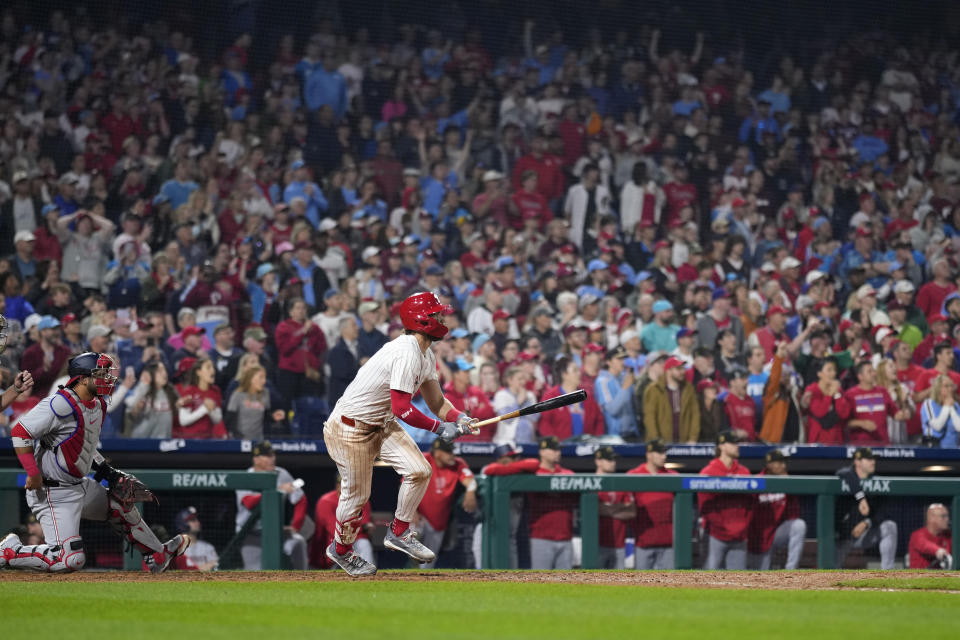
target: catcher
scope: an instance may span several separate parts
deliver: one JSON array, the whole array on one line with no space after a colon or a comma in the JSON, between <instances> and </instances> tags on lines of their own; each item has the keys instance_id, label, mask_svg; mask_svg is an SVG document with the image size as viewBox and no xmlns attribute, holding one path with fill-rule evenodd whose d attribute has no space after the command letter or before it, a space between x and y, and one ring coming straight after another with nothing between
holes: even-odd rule
<instances>
[{"instance_id":1,"label":"catcher","mask_svg":"<svg viewBox=\"0 0 960 640\"><path fill-rule=\"evenodd\" d=\"M85 565L84 543L79 534L80 518L106 522L144 555L144 562L152 573L165 571L174 558L184 553L191 541L187 535L178 535L162 544L142 519L134 503L153 499L152 493L135 477L110 467L96 449L106 411L106 403L118 379L119 365L113 357L89 351L74 357L68 363L68 382L19 419L11 431L15 452L27 475L25 486L27 503L44 530L45 544L24 546L16 535L10 534L0 541L0 568L29 569L48 572L77 571ZM91 470L96 471L93 479L86 477ZM107 480L109 490L98 483Z\"/></svg>"},{"instance_id":2,"label":"catcher","mask_svg":"<svg viewBox=\"0 0 960 640\"><path fill-rule=\"evenodd\" d=\"M26 395L31 392L34 384L32 376L29 371L21 371L15 376L13 385L0 394L0 411L4 410L8 407L21 395ZM0 355L6 349L7 341L7 322L4 316L0 313Z\"/></svg>"}]
</instances>

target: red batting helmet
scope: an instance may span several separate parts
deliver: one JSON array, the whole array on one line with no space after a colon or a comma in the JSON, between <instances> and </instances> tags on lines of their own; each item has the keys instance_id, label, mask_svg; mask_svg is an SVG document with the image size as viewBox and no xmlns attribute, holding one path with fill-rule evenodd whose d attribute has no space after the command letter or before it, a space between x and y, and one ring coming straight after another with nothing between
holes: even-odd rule
<instances>
[{"instance_id":1,"label":"red batting helmet","mask_svg":"<svg viewBox=\"0 0 960 640\"><path fill-rule=\"evenodd\" d=\"M438 314L442 315L451 311L451 307L442 304L434 293L428 292L422 292L411 295L400 304L399 315L405 329L423 333L435 339L443 338L450 330L438 320L434 315Z\"/></svg>"}]
</instances>

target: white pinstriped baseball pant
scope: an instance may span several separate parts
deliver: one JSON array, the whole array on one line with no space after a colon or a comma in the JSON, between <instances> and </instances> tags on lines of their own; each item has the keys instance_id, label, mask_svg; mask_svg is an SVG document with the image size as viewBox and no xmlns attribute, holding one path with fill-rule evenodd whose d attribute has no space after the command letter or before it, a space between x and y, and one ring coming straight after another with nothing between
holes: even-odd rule
<instances>
[{"instance_id":1,"label":"white pinstriped baseball pant","mask_svg":"<svg viewBox=\"0 0 960 640\"><path fill-rule=\"evenodd\" d=\"M381 426L365 425L352 427L341 422L339 414L330 417L324 426L324 440L329 454L336 464L341 477L340 495L336 512L336 523L335 540L342 545L351 545L356 538L362 508L370 496L374 463L377 456L392 467L403 479L400 487L395 517L399 520L410 522L414 520L419 505L426 492L432 469L412 438L394 419Z\"/></svg>"}]
</instances>

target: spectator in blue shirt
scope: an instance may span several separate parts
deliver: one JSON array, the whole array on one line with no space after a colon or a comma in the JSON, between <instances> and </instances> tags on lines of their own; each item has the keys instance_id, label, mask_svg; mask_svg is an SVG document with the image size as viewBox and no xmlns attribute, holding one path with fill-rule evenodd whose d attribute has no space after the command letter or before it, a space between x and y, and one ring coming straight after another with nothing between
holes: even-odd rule
<instances>
[{"instance_id":1,"label":"spectator in blue shirt","mask_svg":"<svg viewBox=\"0 0 960 640\"><path fill-rule=\"evenodd\" d=\"M450 59L451 42L444 43L441 33L437 30L431 30L428 35L429 44L423 51L421 57L423 65L423 73L428 77L435 80L442 78L444 74L444 66Z\"/></svg>"},{"instance_id":2,"label":"spectator in blue shirt","mask_svg":"<svg viewBox=\"0 0 960 640\"><path fill-rule=\"evenodd\" d=\"M606 357L605 368L599 371L595 385L595 396L598 404L603 412L607 434L625 437L637 435L637 423L632 400L633 372L625 368L625 360L628 354L625 348L621 345L607 352Z\"/></svg>"},{"instance_id":3,"label":"spectator in blue shirt","mask_svg":"<svg viewBox=\"0 0 960 640\"><path fill-rule=\"evenodd\" d=\"M860 135L853 140L852 145L858 154L858 159L864 162L874 163L881 155L887 154L889 148L886 142L880 138L874 135L874 127L873 123L869 121L865 121L862 127Z\"/></svg>"},{"instance_id":4,"label":"spectator in blue shirt","mask_svg":"<svg viewBox=\"0 0 960 640\"><path fill-rule=\"evenodd\" d=\"M791 100L787 92L784 91L784 83L779 75L775 75L773 79L772 86L758 95L758 100L766 102L770 104L770 111L772 114L789 112L791 105Z\"/></svg>"},{"instance_id":5,"label":"spectator in blue shirt","mask_svg":"<svg viewBox=\"0 0 960 640\"><path fill-rule=\"evenodd\" d=\"M317 184L309 181L309 174L304 162L300 159L291 163L290 169L294 172L293 179L284 190L284 202L290 205L294 198L301 197L306 203L306 209L305 216L316 229L320 224L320 212L328 211L328 203L323 193Z\"/></svg>"},{"instance_id":6,"label":"spectator in blue shirt","mask_svg":"<svg viewBox=\"0 0 960 640\"><path fill-rule=\"evenodd\" d=\"M323 106L328 105L333 108L337 120L342 119L348 109L346 80L337 69L338 65L336 58L333 53L328 52L324 55L322 66L314 65L308 71L304 68L303 82L304 84L303 91L306 104L309 109L316 110Z\"/></svg>"},{"instance_id":7,"label":"spectator in blue shirt","mask_svg":"<svg viewBox=\"0 0 960 640\"><path fill-rule=\"evenodd\" d=\"M782 137L778 122L771 114L771 103L764 99L760 99L757 104L757 111L752 115L747 117L741 125L739 133L739 139L741 143L754 142L758 144L762 144L763 135L767 133L773 133L779 141Z\"/></svg>"},{"instance_id":8,"label":"spectator in blue shirt","mask_svg":"<svg viewBox=\"0 0 960 640\"><path fill-rule=\"evenodd\" d=\"M225 58L225 68L221 74L221 81L225 94L225 103L231 107L235 105L238 91L242 89L248 96L253 87L252 81L249 75L242 67L242 61L237 53L231 50L226 53Z\"/></svg>"},{"instance_id":9,"label":"spectator in blue shirt","mask_svg":"<svg viewBox=\"0 0 960 640\"><path fill-rule=\"evenodd\" d=\"M447 163L441 160L433 163L430 168L430 175L421 179L421 188L423 192L423 207L436 219L447 189L457 189L459 181L456 172L451 171Z\"/></svg>"},{"instance_id":10,"label":"spectator in blue shirt","mask_svg":"<svg viewBox=\"0 0 960 640\"><path fill-rule=\"evenodd\" d=\"M191 194L200 187L197 183L189 179L190 168L186 161L182 161L177 164L175 168L174 177L163 184L161 188L161 194L165 196L170 204L172 210L175 211L181 206L187 202Z\"/></svg>"},{"instance_id":11,"label":"spectator in blue shirt","mask_svg":"<svg viewBox=\"0 0 960 640\"><path fill-rule=\"evenodd\" d=\"M697 98L693 87L688 86L684 86L681 95L681 99L673 104L673 114L689 117L695 109L702 108L702 103Z\"/></svg>"},{"instance_id":12,"label":"spectator in blue shirt","mask_svg":"<svg viewBox=\"0 0 960 640\"><path fill-rule=\"evenodd\" d=\"M856 232L856 236L852 247L846 251L839 266L839 274L845 281L850 271L855 268L862 267L866 268L869 263L877 262L881 262L882 258L882 253L873 250L873 239L870 231L865 227L859 227Z\"/></svg>"}]
</instances>

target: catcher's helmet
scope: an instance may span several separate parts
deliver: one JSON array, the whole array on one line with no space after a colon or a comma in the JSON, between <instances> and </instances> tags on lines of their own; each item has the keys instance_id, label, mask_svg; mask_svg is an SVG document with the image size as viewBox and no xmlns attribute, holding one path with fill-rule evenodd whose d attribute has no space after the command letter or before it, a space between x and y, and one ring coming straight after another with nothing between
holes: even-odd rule
<instances>
[{"instance_id":1,"label":"catcher's helmet","mask_svg":"<svg viewBox=\"0 0 960 640\"><path fill-rule=\"evenodd\" d=\"M452 307L442 304L434 293L428 292L422 292L411 295L401 303L399 313L401 321L405 329L423 333L432 338L437 339L443 338L449 330L435 315L452 312Z\"/></svg>"},{"instance_id":2,"label":"catcher's helmet","mask_svg":"<svg viewBox=\"0 0 960 640\"><path fill-rule=\"evenodd\" d=\"M70 359L68 365L68 374L70 378L66 386L72 386L80 377L89 376L94 378L98 396L110 396L119 376L119 363L110 355L93 352L85 352Z\"/></svg>"}]
</instances>

